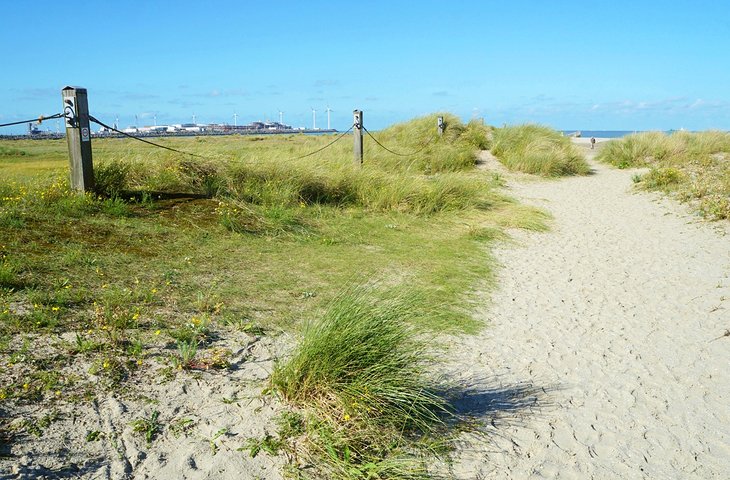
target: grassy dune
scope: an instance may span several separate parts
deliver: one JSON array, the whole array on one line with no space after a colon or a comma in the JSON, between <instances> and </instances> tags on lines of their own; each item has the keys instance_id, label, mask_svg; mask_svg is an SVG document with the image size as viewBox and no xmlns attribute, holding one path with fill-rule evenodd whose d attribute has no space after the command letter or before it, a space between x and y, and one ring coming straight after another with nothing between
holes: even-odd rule
<instances>
[{"instance_id":1,"label":"grassy dune","mask_svg":"<svg viewBox=\"0 0 730 480\"><path fill-rule=\"evenodd\" d=\"M491 152L510 170L550 177L555 177L569 175L583 175L589 173L589 168L580 152L572 144L569 138L560 135L557 131L538 125L527 124L494 129Z\"/></svg>"},{"instance_id":2,"label":"grassy dune","mask_svg":"<svg viewBox=\"0 0 730 480\"><path fill-rule=\"evenodd\" d=\"M445 404L429 393L419 414L402 415L410 393L393 389L405 378L414 389L431 382L416 357L423 351L413 335L437 331L469 332L481 327L471 317L470 296L491 284L490 242L502 237L502 227L544 228L544 218L497 193L498 180L473 168L477 149L487 145L487 128L448 117L445 136L435 138L435 114L372 134L396 151L408 151L426 143L426 148L406 161L384 151L367 138L364 167L353 167L350 137L313 156L297 158L331 142L332 136L211 137L159 139L165 145L201 155L203 159L180 155L125 139L95 139L93 144L98 193L78 196L68 190L65 144L58 141L0 142L0 349L5 359L1 372L0 410L11 413L0 422L0 438L28 439L25 419L11 419L15 406L33 404L45 411L67 402L82 404L135 383L147 373L171 379L201 365L226 369L226 353L210 339L223 339L233 330L270 334L301 331L307 320L323 317L321 327L304 329L300 352L278 370L273 382L287 400L312 413L291 422L310 432L309 452L323 459L324 470L337 479L344 470L354 478L370 478L369 463L388 478L412 478L425 475L422 465L403 453L414 451L438 423ZM322 333L335 331L376 350L361 376L352 370L354 384L313 382L307 353L340 346ZM375 282L385 287L352 297L338 295L348 285ZM333 458L320 438L359 454ZM354 352L318 369L350 368ZM420 301L403 306L391 297L395 288ZM354 404L380 409L377 417L350 411ZM73 341L48 341L62 334L75 336ZM384 397L369 397L365 392L381 391ZM352 423L344 415L363 419Z\"/></svg>"},{"instance_id":3,"label":"grassy dune","mask_svg":"<svg viewBox=\"0 0 730 480\"><path fill-rule=\"evenodd\" d=\"M637 167L646 167L650 169L648 173L636 178L638 184L646 189L663 191L675 195L678 199L691 203L704 215L711 219L730 219L730 133L715 131L693 133L681 131L669 135L659 132L649 132L630 135L621 139L611 141L602 148L596 158L600 161L622 168Z\"/></svg>"}]
</instances>

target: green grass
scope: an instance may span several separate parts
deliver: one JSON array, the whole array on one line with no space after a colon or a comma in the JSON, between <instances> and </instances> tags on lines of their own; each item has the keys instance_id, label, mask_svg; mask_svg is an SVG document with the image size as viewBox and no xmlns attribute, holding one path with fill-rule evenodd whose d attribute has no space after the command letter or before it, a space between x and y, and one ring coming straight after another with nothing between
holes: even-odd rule
<instances>
[{"instance_id":1,"label":"green grass","mask_svg":"<svg viewBox=\"0 0 730 480\"><path fill-rule=\"evenodd\" d=\"M321 318L306 328L301 342L291 358L277 367L272 376L272 384L288 402L301 408L308 408L312 413L307 453L315 454L321 473L331 478L412 478L414 472L425 471L415 451L427 449L424 439L432 437L445 427L445 421L451 410L444 398L438 394L439 388L428 374L432 361L427 344L417 337L414 325L420 323L416 318L424 314L422 304L424 299L410 298L392 290L385 293L372 288L361 287L347 290L331 303Z\"/></svg>"},{"instance_id":2,"label":"green grass","mask_svg":"<svg viewBox=\"0 0 730 480\"><path fill-rule=\"evenodd\" d=\"M730 133L714 131L692 133L681 131L669 135L659 132L651 132L629 135L621 139L612 141L603 146L596 158L600 161L611 164L619 168L646 167L650 169L648 173L636 178L636 182L645 189L662 191L673 195L680 200L688 202L707 218L717 220L730 218Z\"/></svg>"},{"instance_id":3,"label":"green grass","mask_svg":"<svg viewBox=\"0 0 730 480\"><path fill-rule=\"evenodd\" d=\"M531 124L508 126L493 130L491 151L509 170L550 177L556 177L570 175L583 175L589 173L589 168L582 155L572 143L568 137L561 136L560 133L550 128Z\"/></svg>"},{"instance_id":4,"label":"green grass","mask_svg":"<svg viewBox=\"0 0 730 480\"><path fill-rule=\"evenodd\" d=\"M473 332L483 327L472 315L477 292L489 289L494 279L489 244L504 237L505 227L545 228L545 216L505 198L498 190L500 180L473 167L477 149L487 145L488 128L477 124L464 125L448 115L445 136L435 139L435 115L373 133L395 151L405 151L427 143L422 153L406 163L366 139L365 163L360 169L353 166L351 140L346 138L313 157L296 159L331 142L332 136L207 137L158 139L165 145L205 156L198 160L125 139L93 139L98 191L81 196L69 190L65 143L57 141L1 142L0 173L0 352L6 360L0 373L0 407L7 411L28 403L49 409L59 402L89 402L105 391L133 388L157 362L166 365L166 375L185 375L187 369L228 368L231 351L211 344L210 338L225 339L233 328L262 335L300 330L304 318L319 318L345 285L366 284L374 279L393 291L407 287L410 296L429 300L408 306L408 327L402 345L412 345L412 332ZM376 430L362 430L363 436L345 435L337 418L319 411L306 425L319 454L365 473L371 467L356 462L344 446L353 445L377 459L380 471L400 471L400 478L422 470L407 451L409 443L369 444ZM372 427L393 433L402 420L398 404L373 397L372 404L394 410L374 418ZM419 410L413 429L428 437L425 419L434 420L426 410ZM49 342L68 332L70 340ZM373 300L389 300L373 290ZM286 394L297 405L302 397ZM361 393L349 389L353 400Z\"/></svg>"}]
</instances>

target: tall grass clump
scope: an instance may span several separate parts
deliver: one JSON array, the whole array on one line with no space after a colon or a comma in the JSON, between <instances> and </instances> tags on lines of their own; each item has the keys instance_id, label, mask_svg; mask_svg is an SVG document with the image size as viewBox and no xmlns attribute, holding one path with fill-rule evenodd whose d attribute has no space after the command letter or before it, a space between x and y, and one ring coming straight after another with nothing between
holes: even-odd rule
<instances>
[{"instance_id":1,"label":"tall grass clump","mask_svg":"<svg viewBox=\"0 0 730 480\"><path fill-rule=\"evenodd\" d=\"M562 136L556 131L547 127L531 124L525 124L494 129L491 152L510 170L550 177L573 175L583 175L589 173L589 168L583 157L575 146L571 142L569 138Z\"/></svg>"},{"instance_id":2,"label":"tall grass clump","mask_svg":"<svg viewBox=\"0 0 730 480\"><path fill-rule=\"evenodd\" d=\"M490 128L474 120L465 126L456 116L449 114L432 114L388 127L381 131L371 133L379 142L400 155L396 155L384 149L369 138L365 139L369 161L386 170L395 171L408 170L428 174L443 172L457 172L467 170L474 167L478 151L489 147ZM437 136L437 116L443 116L445 126L443 136Z\"/></svg>"},{"instance_id":3,"label":"tall grass clump","mask_svg":"<svg viewBox=\"0 0 730 480\"><path fill-rule=\"evenodd\" d=\"M131 165L127 163L119 161L109 161L111 162L98 163L94 170L94 189L97 194L110 198L118 198L122 192L128 188L128 178L131 167Z\"/></svg>"},{"instance_id":4,"label":"tall grass clump","mask_svg":"<svg viewBox=\"0 0 730 480\"><path fill-rule=\"evenodd\" d=\"M596 156L597 160L613 165L619 168L638 167L650 168L649 172L639 178L639 185L645 189L662 191L675 195L679 200L689 202L694 205L699 212L711 219L730 219L730 133L717 131L693 132L679 131L668 135L661 132L647 132L630 135L607 143Z\"/></svg>"},{"instance_id":5,"label":"tall grass clump","mask_svg":"<svg viewBox=\"0 0 730 480\"><path fill-rule=\"evenodd\" d=\"M447 173L432 176L396 174L376 168L358 169L349 164L334 166L327 169L301 163L281 164L269 160L252 164L233 164L227 175L228 181L225 188L229 195L239 200L259 205L272 205L295 207L300 204L310 205L315 204L339 207L360 207L375 211L394 211L424 215L447 211L461 210L485 204L496 195L485 182L465 174Z\"/></svg>"},{"instance_id":6,"label":"tall grass clump","mask_svg":"<svg viewBox=\"0 0 730 480\"><path fill-rule=\"evenodd\" d=\"M437 392L437 386L427 372L430 360L425 343L419 340L410 324L419 311L414 300L398 295L379 300L373 292L361 287L348 290L331 303L321 319L306 328L301 342L291 358L277 366L272 376L272 386L293 406L312 409L309 423L307 451L321 467L322 473L330 478L418 478L426 472L416 452L423 453L421 440L437 434L450 410L448 403Z\"/></svg>"}]
</instances>

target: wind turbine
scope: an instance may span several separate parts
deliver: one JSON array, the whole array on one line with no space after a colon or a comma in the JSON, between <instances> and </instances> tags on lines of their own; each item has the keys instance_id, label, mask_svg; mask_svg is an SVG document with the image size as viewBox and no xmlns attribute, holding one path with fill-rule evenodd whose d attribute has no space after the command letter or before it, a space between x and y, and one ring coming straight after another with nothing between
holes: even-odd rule
<instances>
[{"instance_id":1,"label":"wind turbine","mask_svg":"<svg viewBox=\"0 0 730 480\"><path fill-rule=\"evenodd\" d=\"M192 122L195 126L196 122L196 116L193 112L192 117Z\"/></svg>"},{"instance_id":2,"label":"wind turbine","mask_svg":"<svg viewBox=\"0 0 730 480\"><path fill-rule=\"evenodd\" d=\"M157 116L155 112L153 115L154 122L154 126L157 127Z\"/></svg>"},{"instance_id":3,"label":"wind turbine","mask_svg":"<svg viewBox=\"0 0 730 480\"><path fill-rule=\"evenodd\" d=\"M233 116L234 120L234 127L238 126L237 125L237 115L238 117L237 113L234 112Z\"/></svg>"},{"instance_id":4,"label":"wind turbine","mask_svg":"<svg viewBox=\"0 0 730 480\"><path fill-rule=\"evenodd\" d=\"M284 112L279 110L278 112L279 114L279 122L282 126L283 124L283 114Z\"/></svg>"},{"instance_id":5,"label":"wind turbine","mask_svg":"<svg viewBox=\"0 0 730 480\"><path fill-rule=\"evenodd\" d=\"M313 107L312 109L313 119L313 130L316 130L316 111Z\"/></svg>"},{"instance_id":6,"label":"wind turbine","mask_svg":"<svg viewBox=\"0 0 730 480\"><path fill-rule=\"evenodd\" d=\"M118 113L115 117L115 121L114 128L117 129L119 128L119 122Z\"/></svg>"},{"instance_id":7,"label":"wind turbine","mask_svg":"<svg viewBox=\"0 0 730 480\"><path fill-rule=\"evenodd\" d=\"M327 130L330 130L330 113L332 110L328 105L326 109L327 115Z\"/></svg>"}]
</instances>

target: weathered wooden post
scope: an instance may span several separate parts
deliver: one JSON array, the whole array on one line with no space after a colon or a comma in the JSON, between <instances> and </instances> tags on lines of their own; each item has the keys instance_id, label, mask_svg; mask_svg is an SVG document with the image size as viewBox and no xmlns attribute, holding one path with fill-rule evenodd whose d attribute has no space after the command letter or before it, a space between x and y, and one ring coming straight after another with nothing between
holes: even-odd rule
<instances>
[{"instance_id":1,"label":"weathered wooden post","mask_svg":"<svg viewBox=\"0 0 730 480\"><path fill-rule=\"evenodd\" d=\"M62 94L66 128L66 134L70 164L71 188L80 192L91 191L94 187L94 181L91 140L87 92L86 88L67 86L62 89Z\"/></svg>"},{"instance_id":2,"label":"weathered wooden post","mask_svg":"<svg viewBox=\"0 0 730 480\"><path fill-rule=\"evenodd\" d=\"M363 122L363 112L359 110L354 110L353 114L354 116L353 124L354 142L354 162L356 166L360 167L363 162L363 138L362 134Z\"/></svg>"},{"instance_id":3,"label":"weathered wooden post","mask_svg":"<svg viewBox=\"0 0 730 480\"><path fill-rule=\"evenodd\" d=\"M437 119L437 123L438 135L441 136L443 135L444 127L444 125L443 116L439 116Z\"/></svg>"}]
</instances>

